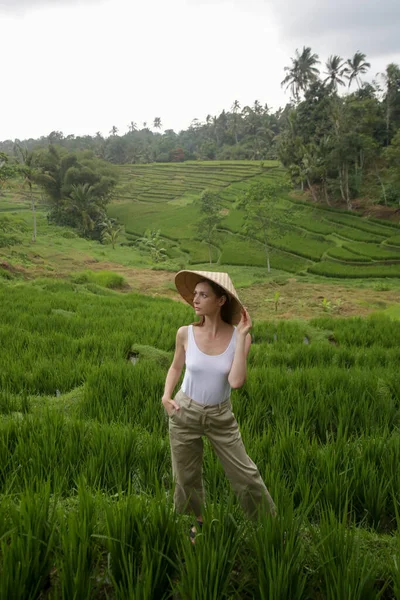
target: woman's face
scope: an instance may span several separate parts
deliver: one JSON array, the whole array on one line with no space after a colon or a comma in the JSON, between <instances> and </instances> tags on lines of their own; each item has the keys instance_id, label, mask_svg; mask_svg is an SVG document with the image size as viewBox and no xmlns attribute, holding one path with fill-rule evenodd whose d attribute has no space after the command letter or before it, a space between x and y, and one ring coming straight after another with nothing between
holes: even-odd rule
<instances>
[{"instance_id":1,"label":"woman's face","mask_svg":"<svg viewBox=\"0 0 400 600\"><path fill-rule=\"evenodd\" d=\"M218 297L215 293L211 285L206 282L201 282L196 285L194 292L193 305L195 309L196 315L203 316L217 313L225 302L225 296Z\"/></svg>"}]
</instances>

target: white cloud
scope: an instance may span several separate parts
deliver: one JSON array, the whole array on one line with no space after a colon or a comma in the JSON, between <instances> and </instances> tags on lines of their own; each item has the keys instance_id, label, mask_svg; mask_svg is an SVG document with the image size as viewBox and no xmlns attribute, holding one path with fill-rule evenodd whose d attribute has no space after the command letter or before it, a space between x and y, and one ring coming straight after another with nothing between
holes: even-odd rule
<instances>
[{"instance_id":1,"label":"white cloud","mask_svg":"<svg viewBox=\"0 0 400 600\"><path fill-rule=\"evenodd\" d=\"M35 0L36 9L20 14L3 13L0 52L2 58L2 101L0 127L0 140L46 135L53 130L61 130L66 134L94 134L98 129L106 135L114 124L124 133L130 121L151 123L156 116L161 117L164 128L182 129L187 127L193 118L205 119L206 114L217 114L224 108L228 110L236 98L242 105L251 104L256 99L275 108L289 100L279 85L284 76L283 67L289 63L296 47L309 44L326 59L328 54L345 52L339 42L326 50L320 40L314 47L314 37L291 38L277 22L278 16L261 0L230 0L219 2L208 0L152 0L140 5L129 0L110 0L95 4L89 0L78 5L72 0L64 0L57 4L39 6L41 0ZM373 62L373 73L384 68L389 59ZM365 50L361 43L352 50ZM397 60L395 52L390 59ZM25 4L19 0L15 6Z\"/></svg>"},{"instance_id":2,"label":"white cloud","mask_svg":"<svg viewBox=\"0 0 400 600\"><path fill-rule=\"evenodd\" d=\"M19 14L39 8L54 5L54 0L0 0L0 12L7 12L13 14ZM81 4L81 0L62 0L58 2L59 6L66 5L71 6ZM84 0L84 4L94 3L98 4L105 0Z\"/></svg>"},{"instance_id":3,"label":"white cloud","mask_svg":"<svg viewBox=\"0 0 400 600\"><path fill-rule=\"evenodd\" d=\"M359 49L365 53L376 56L400 52L399 36L400 24L400 2L396 0L351 0L334 0L304 0L300 3L295 0L281 0L277 2L271 2L271 6L281 25L282 30L292 42L311 45L317 44L327 52L347 54Z\"/></svg>"}]
</instances>

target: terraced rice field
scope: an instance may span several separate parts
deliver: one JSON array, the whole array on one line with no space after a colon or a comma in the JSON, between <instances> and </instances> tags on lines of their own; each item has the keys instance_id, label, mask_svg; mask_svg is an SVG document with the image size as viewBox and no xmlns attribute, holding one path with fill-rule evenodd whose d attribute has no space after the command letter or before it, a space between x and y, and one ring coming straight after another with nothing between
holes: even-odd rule
<instances>
[{"instance_id":1,"label":"terraced rice field","mask_svg":"<svg viewBox=\"0 0 400 600\"><path fill-rule=\"evenodd\" d=\"M177 164L125 165L120 167L121 179L116 201L108 210L124 224L131 244L148 229L160 229L169 259L179 264L200 264L208 262L208 248L197 239L196 224L200 216L195 201L205 188L219 193L222 200L224 217L220 229L220 237L213 250L213 261L221 265L266 265L265 251L260 240L244 238L242 229L243 214L238 207L238 202L253 183L283 181L285 174L277 162L198 162ZM270 202L270 223L268 234L272 269L295 273L312 273L327 277L339 278L400 277L400 227L397 223L368 220L356 214L296 200L290 193Z\"/></svg>"}]
</instances>

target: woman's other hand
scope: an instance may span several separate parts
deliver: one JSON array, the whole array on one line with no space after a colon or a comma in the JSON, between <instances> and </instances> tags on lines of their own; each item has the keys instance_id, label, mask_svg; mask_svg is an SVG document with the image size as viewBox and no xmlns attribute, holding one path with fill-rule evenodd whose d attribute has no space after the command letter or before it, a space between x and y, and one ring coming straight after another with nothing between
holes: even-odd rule
<instances>
[{"instance_id":1,"label":"woman's other hand","mask_svg":"<svg viewBox=\"0 0 400 600\"><path fill-rule=\"evenodd\" d=\"M180 410L180 406L172 399L167 397L163 397L162 399L162 403L166 412L170 417L174 408L177 412L178 411Z\"/></svg>"}]
</instances>

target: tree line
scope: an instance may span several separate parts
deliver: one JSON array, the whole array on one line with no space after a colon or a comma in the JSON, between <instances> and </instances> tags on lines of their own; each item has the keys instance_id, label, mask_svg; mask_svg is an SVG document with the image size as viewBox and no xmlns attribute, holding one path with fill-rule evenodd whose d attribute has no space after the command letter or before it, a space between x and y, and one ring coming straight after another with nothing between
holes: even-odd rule
<instances>
[{"instance_id":1,"label":"tree line","mask_svg":"<svg viewBox=\"0 0 400 600\"><path fill-rule=\"evenodd\" d=\"M278 142L278 156L287 169L294 184L302 189L307 188L315 201L322 200L329 205L333 199L341 198L350 210L354 199L361 196L386 204L400 205L400 67L395 64L389 64L384 73L378 75L372 83L363 83L360 78L371 67L363 53L357 52L352 59L344 60L338 55L331 55L325 64L325 70L321 75L319 57L308 48L303 48L302 52L297 51L291 65L285 69L286 75L281 84L290 88L293 100ZM340 87L350 87L354 81L357 86L356 91L343 95L338 94Z\"/></svg>"},{"instance_id":2,"label":"tree line","mask_svg":"<svg viewBox=\"0 0 400 600\"><path fill-rule=\"evenodd\" d=\"M118 177L115 167L97 157L91 150L71 152L59 146L51 145L47 148L29 149L18 144L14 147L15 159L11 160L7 154L0 152L0 196L4 187L12 180L18 181L30 201L33 217L33 228L32 241L36 241L36 210L37 194L39 193L48 207L47 219L49 223L73 227L84 237L110 242L114 246L119 229L115 222L108 218L106 208L113 196Z\"/></svg>"},{"instance_id":3,"label":"tree line","mask_svg":"<svg viewBox=\"0 0 400 600\"><path fill-rule=\"evenodd\" d=\"M290 91L291 97L285 107L274 112L257 100L250 106L242 107L237 99L230 108L217 115L208 114L204 120L194 119L188 128L177 133L171 129L160 132L162 125L161 117L154 117L153 124L130 122L125 133L119 132L117 126L112 126L107 137L98 132L93 136L64 135L61 131L52 131L49 136L38 139L7 141L0 143L0 150L10 156L14 156L16 145L31 151L38 147L47 148L54 146L71 152L91 151L95 157L115 164L161 162L180 162L186 160L280 159L296 187L308 190L314 201L321 200L328 204L337 199L342 199L351 210L353 198L364 196L385 204L400 205L400 178L398 166L400 159L400 67L392 63L370 83L363 82L362 77L371 69L364 53L357 51L352 58L344 59L337 55L331 55L322 67L318 56L308 47L296 50L281 85Z\"/></svg>"}]
</instances>

